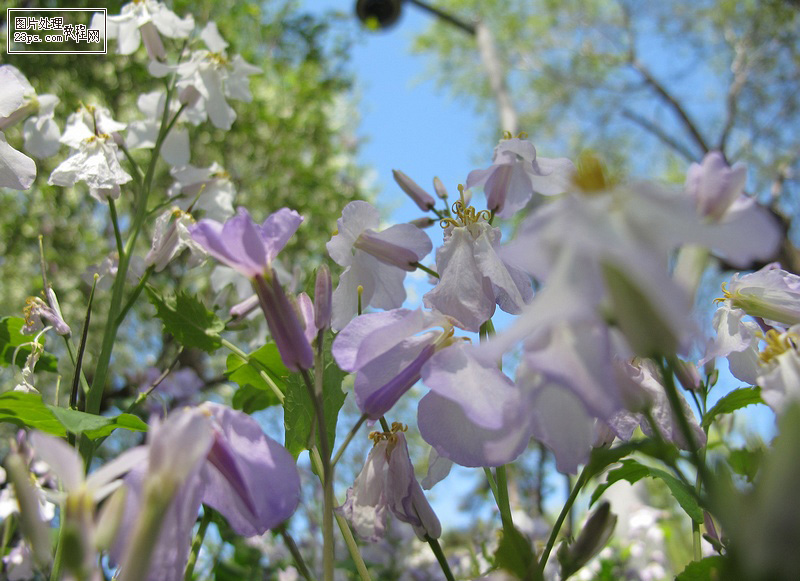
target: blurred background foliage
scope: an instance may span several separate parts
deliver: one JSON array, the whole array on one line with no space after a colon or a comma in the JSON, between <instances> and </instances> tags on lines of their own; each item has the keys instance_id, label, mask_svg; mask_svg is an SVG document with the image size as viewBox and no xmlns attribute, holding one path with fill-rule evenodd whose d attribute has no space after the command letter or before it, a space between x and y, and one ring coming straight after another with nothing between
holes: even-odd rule
<instances>
[{"instance_id":1,"label":"blurred background foliage","mask_svg":"<svg viewBox=\"0 0 800 581\"><path fill-rule=\"evenodd\" d=\"M358 145L355 135L358 113L351 93L352 79L348 67L349 48L353 40L346 27L331 26L333 21L304 13L296 0L224 4L210 0L172 2L178 16L193 15L198 30L212 20L229 44L228 55L238 54L264 71L249 78L253 102L231 101L238 117L228 132L206 123L190 128L191 165L205 168L215 161L230 173L237 192L234 205L247 207L258 222L285 205L303 214L305 223L280 256L289 273L299 267L308 272L320 262L341 208L353 199L367 199L373 194L363 186L363 169L355 162ZM91 277L82 276L90 266L100 264L115 248L106 208L90 198L84 183L68 189L46 185L50 172L66 156L64 147L57 156L38 163L39 174L31 191L0 190L0 293L4 300L3 315L20 315L26 296L38 294L42 288L37 237L42 233L49 280L58 293L68 322L79 333L85 311ZM140 94L165 87L147 72L147 54L142 48L130 57L116 54L116 41L110 41L108 55L30 55L5 57L28 77L39 94L54 93L62 100L55 113L63 132L65 117L82 103L107 105L116 119L129 122L141 117L135 103ZM144 364L167 365L169 343L146 301L140 301L124 327L114 356L117 370L140 368ZM208 291L208 272L188 275L181 261L174 261L164 272L153 275L150 283L173 288L190 285L195 291ZM85 371L90 375L102 332L107 292L96 294ZM173 183L167 164L159 160L150 205L154 207L166 200L166 189ZM53 1L16 2L17 7L56 8L65 3ZM170 57L174 60L184 41L163 38ZM203 375L202 359L187 353L181 363L194 366ZM117 206L120 216L131 210L125 187ZM6 133L12 145L21 146L21 129L15 127ZM140 239L137 254L144 257L151 240L148 231ZM132 155L145 169L151 151L139 150ZM123 1L104 2L109 14L119 14ZM69 7L96 7L96 1L74 0ZM116 388L124 389L125 378L115 377Z\"/></svg>"}]
</instances>

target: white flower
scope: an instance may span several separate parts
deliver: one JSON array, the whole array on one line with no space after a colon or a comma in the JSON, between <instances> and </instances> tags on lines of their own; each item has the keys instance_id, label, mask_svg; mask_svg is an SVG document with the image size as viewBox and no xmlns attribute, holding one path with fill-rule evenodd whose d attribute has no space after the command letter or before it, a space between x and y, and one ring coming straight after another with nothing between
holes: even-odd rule
<instances>
[{"instance_id":1,"label":"white flower","mask_svg":"<svg viewBox=\"0 0 800 581\"><path fill-rule=\"evenodd\" d=\"M120 16L107 16L107 39L118 39L118 53L128 55L135 52L143 40L150 59L164 59L166 54L159 33L170 38L187 38L194 29L194 21L191 14L182 19L157 0L136 0L122 7ZM95 29L103 28L102 15L97 14L93 17L90 28Z\"/></svg>"},{"instance_id":2,"label":"white flower","mask_svg":"<svg viewBox=\"0 0 800 581\"><path fill-rule=\"evenodd\" d=\"M130 175L123 170L117 158L117 148L112 139L106 134L84 138L76 152L55 168L47 182L52 185L71 186L80 181L84 181L89 185L91 195L101 202L105 201L109 198L115 199L119 197L120 192L119 185L126 183L132 179Z\"/></svg>"},{"instance_id":3,"label":"white flower","mask_svg":"<svg viewBox=\"0 0 800 581\"><path fill-rule=\"evenodd\" d=\"M36 176L36 165L32 159L8 145L5 135L0 130L0 187L6 187L21 190L29 189ZM30 85L17 69L9 65L2 65L0 69L0 119L5 122L22 107L29 92Z\"/></svg>"},{"instance_id":4,"label":"white flower","mask_svg":"<svg viewBox=\"0 0 800 581\"><path fill-rule=\"evenodd\" d=\"M393 309L401 306L406 297L403 281L407 272L415 269L412 263L420 260L432 250L432 244L426 233L411 224L398 224L379 232L373 230L381 223L378 211L367 202L353 201L346 206L337 222L337 232L326 245L331 258L345 269L333 294L333 313L332 328L343 329L357 313L358 287L363 287L362 308L372 305L382 309Z\"/></svg>"},{"instance_id":5,"label":"white flower","mask_svg":"<svg viewBox=\"0 0 800 581\"><path fill-rule=\"evenodd\" d=\"M159 63L154 61L150 63L149 70L154 76L161 77L176 71L179 78L177 88L182 91L189 87L194 87L201 96L195 103L194 108L208 116L214 126L225 130L229 129L236 117L236 113L229 105L226 98L248 102L252 100L247 76L262 72L260 68L248 63L238 54L229 59L225 53L226 43L220 36L215 23L209 22L200 35L209 50L194 51L188 61L175 66Z\"/></svg>"},{"instance_id":6,"label":"white flower","mask_svg":"<svg viewBox=\"0 0 800 581\"><path fill-rule=\"evenodd\" d=\"M176 181L168 189L168 195L175 200L182 209L187 210L193 203L193 209L204 211L203 217L221 222L225 221L234 214L233 202L236 192L230 174L215 162L206 168L200 168L189 165L181 167L173 167L169 172Z\"/></svg>"},{"instance_id":7,"label":"white flower","mask_svg":"<svg viewBox=\"0 0 800 581\"><path fill-rule=\"evenodd\" d=\"M126 129L127 125L113 119L110 112L106 107L96 105L82 106L68 117L64 132L59 141L74 150L79 149L82 143L87 139L101 134L105 134L117 138L118 132Z\"/></svg>"},{"instance_id":8,"label":"white flower","mask_svg":"<svg viewBox=\"0 0 800 581\"><path fill-rule=\"evenodd\" d=\"M155 147L156 142L161 124L166 96L165 91L157 90L149 93L141 94L137 100L137 107L147 117L143 120L131 122L128 127L128 132L126 138L126 146L130 149L146 148L151 149ZM179 126L180 118L166 136L161 146L160 155L171 167L188 165L190 155L188 130ZM170 104L170 118L178 112L180 106L174 99Z\"/></svg>"},{"instance_id":9,"label":"white flower","mask_svg":"<svg viewBox=\"0 0 800 581\"><path fill-rule=\"evenodd\" d=\"M190 250L190 257L187 262L190 267L200 264L206 257L205 251L189 234L188 227L194 224L192 217L178 208L172 208L161 214L155 221L152 246L144 260L146 266L155 265L156 272L162 271L171 260L187 248Z\"/></svg>"}]
</instances>

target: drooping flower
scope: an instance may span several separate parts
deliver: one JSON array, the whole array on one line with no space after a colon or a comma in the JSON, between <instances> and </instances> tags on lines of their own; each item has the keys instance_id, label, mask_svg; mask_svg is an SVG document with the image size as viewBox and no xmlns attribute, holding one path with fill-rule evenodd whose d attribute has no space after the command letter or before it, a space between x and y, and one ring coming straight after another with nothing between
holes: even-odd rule
<instances>
[{"instance_id":1,"label":"drooping flower","mask_svg":"<svg viewBox=\"0 0 800 581\"><path fill-rule=\"evenodd\" d=\"M466 189L483 186L487 199L487 208L502 218L508 218L526 205L535 191L548 196L562 193L567 190L575 167L571 161L565 158L556 159L537 157L536 150L532 143L520 137L512 138L509 134L500 141L494 152L493 163L488 169L472 171L467 178Z\"/></svg>"},{"instance_id":2,"label":"drooping flower","mask_svg":"<svg viewBox=\"0 0 800 581\"><path fill-rule=\"evenodd\" d=\"M22 330L24 333L29 334L43 329L44 325L42 319L46 320L54 329L58 334L68 336L72 333L68 324L64 320L54 291L49 286L46 290L47 303L37 297L31 297L26 301L25 314L26 323Z\"/></svg>"},{"instance_id":3,"label":"drooping flower","mask_svg":"<svg viewBox=\"0 0 800 581\"><path fill-rule=\"evenodd\" d=\"M414 270L413 263L418 262L432 250L432 244L428 236L420 229L409 224L397 224L379 232L375 231L380 221L378 211L367 202L355 201L350 203L343 209L342 216L337 222L338 231L326 245L331 258L346 270L340 275L338 286L333 294L333 312L332 329L341 329L356 315L359 296L358 287L362 287L361 303L364 308L369 305L384 309L393 309L401 306L406 296L403 283L406 272Z\"/></svg>"},{"instance_id":4,"label":"drooping flower","mask_svg":"<svg viewBox=\"0 0 800 581\"><path fill-rule=\"evenodd\" d=\"M764 336L766 345L759 355L758 376L756 380L761 389L761 398L778 414L782 414L791 404L800 400L800 353L797 349L800 345L800 325L795 325L785 332L781 333L775 330L768 331Z\"/></svg>"},{"instance_id":5,"label":"drooping flower","mask_svg":"<svg viewBox=\"0 0 800 581\"><path fill-rule=\"evenodd\" d=\"M494 315L496 303L506 312L517 314L532 297L533 293L530 279L527 275L505 263L496 253L501 234L500 228L493 228L489 225L483 212L477 214L473 207L466 205L462 192L462 198L454 204L456 219L445 219L444 243L436 252L436 262L439 279L435 287L423 296L424 305L455 319L466 330L477 332L482 324Z\"/></svg>"},{"instance_id":6,"label":"drooping flower","mask_svg":"<svg viewBox=\"0 0 800 581\"><path fill-rule=\"evenodd\" d=\"M422 368L434 353L452 343L452 326L446 317L421 310L395 309L389 311L362 315L353 320L337 335L332 347L332 353L341 369L356 373L354 390L357 406L372 419L380 418L419 380ZM443 330L431 330L440 326Z\"/></svg>"},{"instance_id":7,"label":"drooping flower","mask_svg":"<svg viewBox=\"0 0 800 581\"><path fill-rule=\"evenodd\" d=\"M123 6L119 15L107 16L107 39L117 39L118 43L117 53L125 55L133 54L143 41L150 59L164 60L166 54L160 34L170 38L188 38L194 29L194 21L191 14L182 19L157 0L136 0ZM93 17L90 28L99 29L103 27L103 16L98 14Z\"/></svg>"},{"instance_id":8,"label":"drooping flower","mask_svg":"<svg viewBox=\"0 0 800 581\"><path fill-rule=\"evenodd\" d=\"M419 539L438 538L441 534L441 525L426 498L414 474L414 469L410 459L403 426L395 422L390 432L374 432L370 435L374 443L362 470L347 493L346 501L339 510L352 524L359 536L371 542L375 542L383 538L386 517L389 512L403 522L410 523Z\"/></svg>"},{"instance_id":9,"label":"drooping flower","mask_svg":"<svg viewBox=\"0 0 800 581\"><path fill-rule=\"evenodd\" d=\"M114 143L121 142L119 132L126 129L127 124L114 120L109 110L105 107L97 105L82 106L68 117L64 132L59 141L74 150L78 150L86 139L103 134L112 137Z\"/></svg>"}]
</instances>

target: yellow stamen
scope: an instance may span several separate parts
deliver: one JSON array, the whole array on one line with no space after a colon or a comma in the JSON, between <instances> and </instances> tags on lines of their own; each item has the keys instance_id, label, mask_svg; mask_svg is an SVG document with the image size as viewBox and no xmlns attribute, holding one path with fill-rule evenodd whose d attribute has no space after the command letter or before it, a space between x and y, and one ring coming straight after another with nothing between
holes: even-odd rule
<instances>
[{"instance_id":1,"label":"yellow stamen","mask_svg":"<svg viewBox=\"0 0 800 581\"><path fill-rule=\"evenodd\" d=\"M761 336L767 345L759 354L759 358L763 364L767 364L780 355L788 351L797 349L797 345L800 339L795 332L778 333L775 329L771 329Z\"/></svg>"},{"instance_id":2,"label":"yellow stamen","mask_svg":"<svg viewBox=\"0 0 800 581\"><path fill-rule=\"evenodd\" d=\"M449 226L458 227L466 227L478 222L482 219L487 222L491 218L491 214L488 210L476 211L474 207L466 204L464 193L464 186L459 183L458 188L461 198L452 205L452 210L457 218L443 218L439 221L440 225L443 229Z\"/></svg>"}]
</instances>

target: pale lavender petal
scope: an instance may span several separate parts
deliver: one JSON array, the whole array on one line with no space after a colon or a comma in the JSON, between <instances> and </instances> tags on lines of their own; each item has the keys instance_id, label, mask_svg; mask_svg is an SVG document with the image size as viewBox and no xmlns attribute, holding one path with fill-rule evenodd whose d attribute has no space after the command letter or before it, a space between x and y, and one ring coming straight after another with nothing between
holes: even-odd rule
<instances>
[{"instance_id":1,"label":"pale lavender petal","mask_svg":"<svg viewBox=\"0 0 800 581\"><path fill-rule=\"evenodd\" d=\"M468 229L459 227L452 230L452 234L437 251L436 264L440 277L435 287L423 296L424 305L457 320L465 330L477 332L480 326L495 313L495 300L492 284L482 273L475 259L473 248L474 240Z\"/></svg>"},{"instance_id":2,"label":"pale lavender petal","mask_svg":"<svg viewBox=\"0 0 800 581\"><path fill-rule=\"evenodd\" d=\"M149 475L162 475L177 483L181 483L191 474L196 471L207 455L212 443L211 422L207 415L198 410L187 408L171 414L164 423L149 431Z\"/></svg>"},{"instance_id":3,"label":"pale lavender petal","mask_svg":"<svg viewBox=\"0 0 800 581\"><path fill-rule=\"evenodd\" d=\"M273 528L291 516L298 506L300 493L300 480L294 460L287 450L264 434L258 423L248 415L217 404L205 404L205 409L210 410L215 420L216 442L205 471L206 485L203 500L222 514L236 533L246 536L255 536Z\"/></svg>"},{"instance_id":4,"label":"pale lavender petal","mask_svg":"<svg viewBox=\"0 0 800 581\"><path fill-rule=\"evenodd\" d=\"M525 139L516 138L505 139L501 140L495 148L494 157L495 162L512 154L519 157L523 162L532 163L537 157L535 146L529 141Z\"/></svg>"},{"instance_id":5,"label":"pale lavender petal","mask_svg":"<svg viewBox=\"0 0 800 581\"><path fill-rule=\"evenodd\" d=\"M544 195L550 196L563 193L569 189L572 183L572 179L575 174L576 169L572 161L566 158L547 158L539 157L533 162L534 173L529 176L531 185L534 191Z\"/></svg>"},{"instance_id":6,"label":"pale lavender petal","mask_svg":"<svg viewBox=\"0 0 800 581\"><path fill-rule=\"evenodd\" d=\"M337 219L337 232L326 245L332 259L341 266L348 266L352 258L352 247L358 237L364 230L377 227L381 221L378 211L369 203L362 201L352 201L343 209L341 218Z\"/></svg>"},{"instance_id":7,"label":"pale lavender petal","mask_svg":"<svg viewBox=\"0 0 800 581\"><path fill-rule=\"evenodd\" d=\"M531 433L530 423L525 414L517 413L510 417L505 418L501 429L493 430L480 427L469 419L460 405L431 391L419 403L417 418L420 433L424 440L436 449L438 454L460 465L471 467L500 466L514 461L525 449L530 439ZM520 405L517 412L525 412L525 407Z\"/></svg>"},{"instance_id":8,"label":"pale lavender petal","mask_svg":"<svg viewBox=\"0 0 800 581\"><path fill-rule=\"evenodd\" d=\"M422 370L423 383L435 393L460 405L471 422L489 430L497 430L503 427L506 413L512 408L519 405L519 390L514 386L513 382L492 363L483 363L473 356L474 348L461 342L437 352Z\"/></svg>"},{"instance_id":9,"label":"pale lavender petal","mask_svg":"<svg viewBox=\"0 0 800 581\"><path fill-rule=\"evenodd\" d=\"M97 490L125 474L137 466L146 463L149 452L147 446L138 446L125 451L116 458L105 464L88 476L86 480L86 487L90 490ZM94 498L95 502L99 502L105 495L95 493Z\"/></svg>"},{"instance_id":10,"label":"pale lavender petal","mask_svg":"<svg viewBox=\"0 0 800 581\"><path fill-rule=\"evenodd\" d=\"M302 319L301 323L303 324L305 330L304 334L306 341L310 344L313 342L317 335L318 330L315 324L315 319L314 306L310 298L306 293L303 292L297 295L297 303Z\"/></svg>"},{"instance_id":11,"label":"pale lavender petal","mask_svg":"<svg viewBox=\"0 0 800 581\"><path fill-rule=\"evenodd\" d=\"M501 260L495 251L494 244L499 238L499 228L491 232L487 228L474 242L474 256L476 264L484 277L488 278L492 285L496 301L505 311L514 314L518 314L527 302L531 299L533 294L531 282L524 275L515 279L505 264ZM521 282L521 288L517 284Z\"/></svg>"},{"instance_id":12,"label":"pale lavender petal","mask_svg":"<svg viewBox=\"0 0 800 581\"><path fill-rule=\"evenodd\" d=\"M356 402L360 410L372 419L378 419L391 409L401 396L405 393L419 380L422 367L428 361L435 351L434 342L438 334L430 332L420 336L411 337L399 343L389 351L375 358L360 368L355 380L354 387Z\"/></svg>"},{"instance_id":13,"label":"pale lavender petal","mask_svg":"<svg viewBox=\"0 0 800 581\"><path fill-rule=\"evenodd\" d=\"M348 324L337 336L333 344L332 351L334 357L341 368L351 372L356 371L380 355L387 352L404 339L423 331L426 327L426 318L421 310L395 309L388 311L361 315Z\"/></svg>"},{"instance_id":14,"label":"pale lavender petal","mask_svg":"<svg viewBox=\"0 0 800 581\"><path fill-rule=\"evenodd\" d=\"M283 249L288 241L303 221L303 217L296 211L286 208L282 208L269 216L260 227L260 234L263 241L263 246L266 250L266 259L269 263L275 258L279 251Z\"/></svg>"},{"instance_id":15,"label":"pale lavender petal","mask_svg":"<svg viewBox=\"0 0 800 581\"><path fill-rule=\"evenodd\" d=\"M76 450L61 439L36 431L32 431L29 437L37 456L49 466L62 483L67 492L77 492L84 480L83 464Z\"/></svg>"},{"instance_id":16,"label":"pale lavender petal","mask_svg":"<svg viewBox=\"0 0 800 581\"><path fill-rule=\"evenodd\" d=\"M403 433L399 432L395 434L397 440L391 453L386 478L386 492L387 504L390 510L399 520L411 524L420 539L431 538L438 538L441 534L441 524L433 511L416 479L413 466L410 459L407 444Z\"/></svg>"},{"instance_id":17,"label":"pale lavender petal","mask_svg":"<svg viewBox=\"0 0 800 581\"><path fill-rule=\"evenodd\" d=\"M370 452L363 468L357 477L352 487L347 490L346 500L339 510L351 523L357 534L362 538L371 542L375 542L381 539L384 533L387 508L384 486L388 464L386 453L388 442L384 440L375 445Z\"/></svg>"},{"instance_id":18,"label":"pale lavender petal","mask_svg":"<svg viewBox=\"0 0 800 581\"><path fill-rule=\"evenodd\" d=\"M486 183L484 188L487 196L487 208L495 209L498 216L507 219L526 206L535 191L531 185L531 174L524 168L522 163L515 163L498 167L498 169Z\"/></svg>"}]
</instances>

